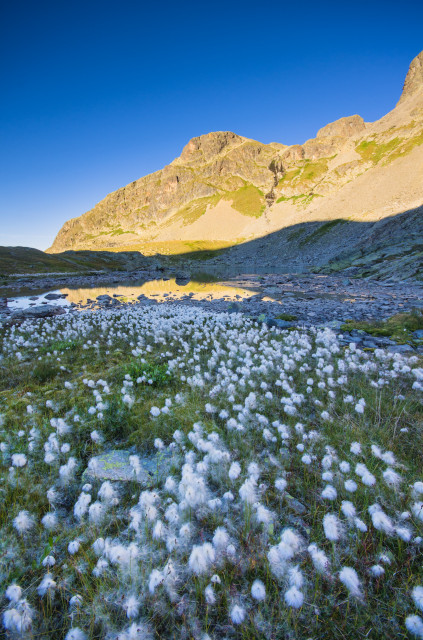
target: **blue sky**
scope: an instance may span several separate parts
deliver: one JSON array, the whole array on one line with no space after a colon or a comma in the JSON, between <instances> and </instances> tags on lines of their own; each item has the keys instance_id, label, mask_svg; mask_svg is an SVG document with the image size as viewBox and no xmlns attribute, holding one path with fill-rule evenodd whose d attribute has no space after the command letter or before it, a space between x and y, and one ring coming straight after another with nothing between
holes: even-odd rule
<instances>
[{"instance_id":1,"label":"blue sky","mask_svg":"<svg viewBox=\"0 0 423 640\"><path fill-rule=\"evenodd\" d=\"M217 130L228 130L265 142L300 143L315 135L320 127L340 117L358 113L368 121L376 120L395 106L411 59L423 49L423 3L414 0L394 1L316 2L287 3L264 0L260 2L130 2L42 2L7 3L0 12L0 245L23 245L46 249L64 222L89 210L108 193L174 160L191 137Z\"/></svg>"}]
</instances>

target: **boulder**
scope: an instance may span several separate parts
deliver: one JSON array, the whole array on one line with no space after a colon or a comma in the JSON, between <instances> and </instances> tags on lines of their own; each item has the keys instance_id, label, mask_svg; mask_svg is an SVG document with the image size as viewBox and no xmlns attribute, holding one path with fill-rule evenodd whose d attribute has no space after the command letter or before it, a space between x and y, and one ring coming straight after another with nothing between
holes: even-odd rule
<instances>
[{"instance_id":1,"label":"boulder","mask_svg":"<svg viewBox=\"0 0 423 640\"><path fill-rule=\"evenodd\" d=\"M400 344L402 345L389 346L388 345L387 350L392 353L407 353L414 352L414 348L411 345L407 344Z\"/></svg>"},{"instance_id":2,"label":"boulder","mask_svg":"<svg viewBox=\"0 0 423 640\"><path fill-rule=\"evenodd\" d=\"M101 303L109 302L113 300L113 299L110 295L106 294L104 294L96 297L96 300Z\"/></svg>"},{"instance_id":3,"label":"boulder","mask_svg":"<svg viewBox=\"0 0 423 640\"><path fill-rule=\"evenodd\" d=\"M60 299L62 298L62 294L50 293L49 293L44 296L44 298L47 300L55 300Z\"/></svg>"},{"instance_id":4,"label":"boulder","mask_svg":"<svg viewBox=\"0 0 423 640\"><path fill-rule=\"evenodd\" d=\"M82 475L82 482L91 482L95 480L102 482L106 480L126 482L135 481L141 484L148 484L155 474L159 473L168 474L170 467L170 454L167 452L154 454L147 456L139 456L141 466L141 470L136 476L133 468L130 464L129 459L131 452L124 450L112 450L91 458L87 468Z\"/></svg>"},{"instance_id":5,"label":"boulder","mask_svg":"<svg viewBox=\"0 0 423 640\"><path fill-rule=\"evenodd\" d=\"M59 306L51 306L47 304L24 309L17 309L13 311L10 317L12 321L13 320L37 319L61 315L66 313L65 309Z\"/></svg>"}]
</instances>

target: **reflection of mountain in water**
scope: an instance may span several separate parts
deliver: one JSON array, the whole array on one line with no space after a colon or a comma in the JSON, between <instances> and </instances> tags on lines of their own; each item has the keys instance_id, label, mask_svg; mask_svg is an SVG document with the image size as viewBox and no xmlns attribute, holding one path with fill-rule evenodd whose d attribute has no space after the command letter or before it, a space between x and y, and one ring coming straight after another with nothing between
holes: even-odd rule
<instances>
[{"instance_id":1,"label":"reflection of mountain in water","mask_svg":"<svg viewBox=\"0 0 423 640\"><path fill-rule=\"evenodd\" d=\"M191 298L199 300L209 300L218 299L235 300L237 295L241 298L249 298L259 292L219 283L205 283L192 281L184 286L176 284L175 279L169 280L152 280L139 285L127 285L107 286L92 288L71 289L67 288L60 289L62 294L67 294L67 301L75 303L86 303L88 299L95 300L98 296L108 294L124 301L136 301L137 297L141 295L159 301L182 299L191 294Z\"/></svg>"}]
</instances>

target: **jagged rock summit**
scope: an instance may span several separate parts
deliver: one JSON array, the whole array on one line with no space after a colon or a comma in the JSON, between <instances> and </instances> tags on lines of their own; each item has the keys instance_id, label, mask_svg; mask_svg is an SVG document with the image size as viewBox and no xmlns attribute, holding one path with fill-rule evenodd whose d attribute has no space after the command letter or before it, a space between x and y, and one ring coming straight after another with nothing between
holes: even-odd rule
<instances>
[{"instance_id":1,"label":"jagged rock summit","mask_svg":"<svg viewBox=\"0 0 423 640\"><path fill-rule=\"evenodd\" d=\"M414 95L418 92L423 90L423 50L412 61L407 74L405 80L402 94L398 104L408 99L409 97Z\"/></svg>"},{"instance_id":2,"label":"jagged rock summit","mask_svg":"<svg viewBox=\"0 0 423 640\"><path fill-rule=\"evenodd\" d=\"M395 108L376 122L368 123L359 115L344 117L321 128L314 138L303 143L289 146L279 143L264 144L228 131L208 133L191 139L176 159L161 170L146 176L108 195L90 211L65 223L48 252L54 253L70 249L138 250L148 254L182 253L202 248L215 249L263 238L263 247L272 233L286 238L281 259L290 255L291 249L307 256L306 241L294 242L299 225L321 225L341 221L361 223L360 233L356 232L347 240L346 226L336 242L329 243L322 255L315 252L303 260L318 264L346 250L361 232L370 233L371 227L377 222L423 205L423 51L411 63L400 100ZM335 234L331 231L327 238L333 239Z\"/></svg>"}]
</instances>

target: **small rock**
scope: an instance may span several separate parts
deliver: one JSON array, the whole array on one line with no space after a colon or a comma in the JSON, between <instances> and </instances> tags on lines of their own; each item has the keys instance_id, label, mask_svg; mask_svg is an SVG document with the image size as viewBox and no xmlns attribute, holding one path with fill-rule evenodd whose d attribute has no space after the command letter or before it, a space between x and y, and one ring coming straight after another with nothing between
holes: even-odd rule
<instances>
[{"instance_id":1,"label":"small rock","mask_svg":"<svg viewBox=\"0 0 423 640\"><path fill-rule=\"evenodd\" d=\"M284 496L287 503L288 508L289 508L298 515L302 515L306 513L307 509L304 505L295 498L288 493L285 493Z\"/></svg>"},{"instance_id":2,"label":"small rock","mask_svg":"<svg viewBox=\"0 0 423 640\"><path fill-rule=\"evenodd\" d=\"M228 305L228 312L231 313L236 313L241 311L241 308L239 304L235 302L233 302Z\"/></svg>"},{"instance_id":3,"label":"small rock","mask_svg":"<svg viewBox=\"0 0 423 640\"><path fill-rule=\"evenodd\" d=\"M189 274L181 273L177 273L175 279L176 284L180 286L185 286L190 282L191 278Z\"/></svg>"},{"instance_id":4,"label":"small rock","mask_svg":"<svg viewBox=\"0 0 423 640\"><path fill-rule=\"evenodd\" d=\"M377 347L376 343L370 340L364 340L363 343L363 347L368 348L377 348Z\"/></svg>"},{"instance_id":5,"label":"small rock","mask_svg":"<svg viewBox=\"0 0 423 640\"><path fill-rule=\"evenodd\" d=\"M154 454L150 456L139 456L141 465L141 471L136 477L133 468L129 462L130 451L124 450L113 450L93 457L90 461L89 467L82 473L82 481L86 482L94 480L104 481L106 480L126 482L135 481L142 484L147 483L158 471L161 473L167 473L170 466L170 453Z\"/></svg>"},{"instance_id":6,"label":"small rock","mask_svg":"<svg viewBox=\"0 0 423 640\"><path fill-rule=\"evenodd\" d=\"M413 332L413 336L417 339L423 339L423 330L417 330Z\"/></svg>"},{"instance_id":7,"label":"small rock","mask_svg":"<svg viewBox=\"0 0 423 640\"><path fill-rule=\"evenodd\" d=\"M294 323L292 322L276 318L266 318L265 322L269 326L267 327L287 328L294 326Z\"/></svg>"}]
</instances>

